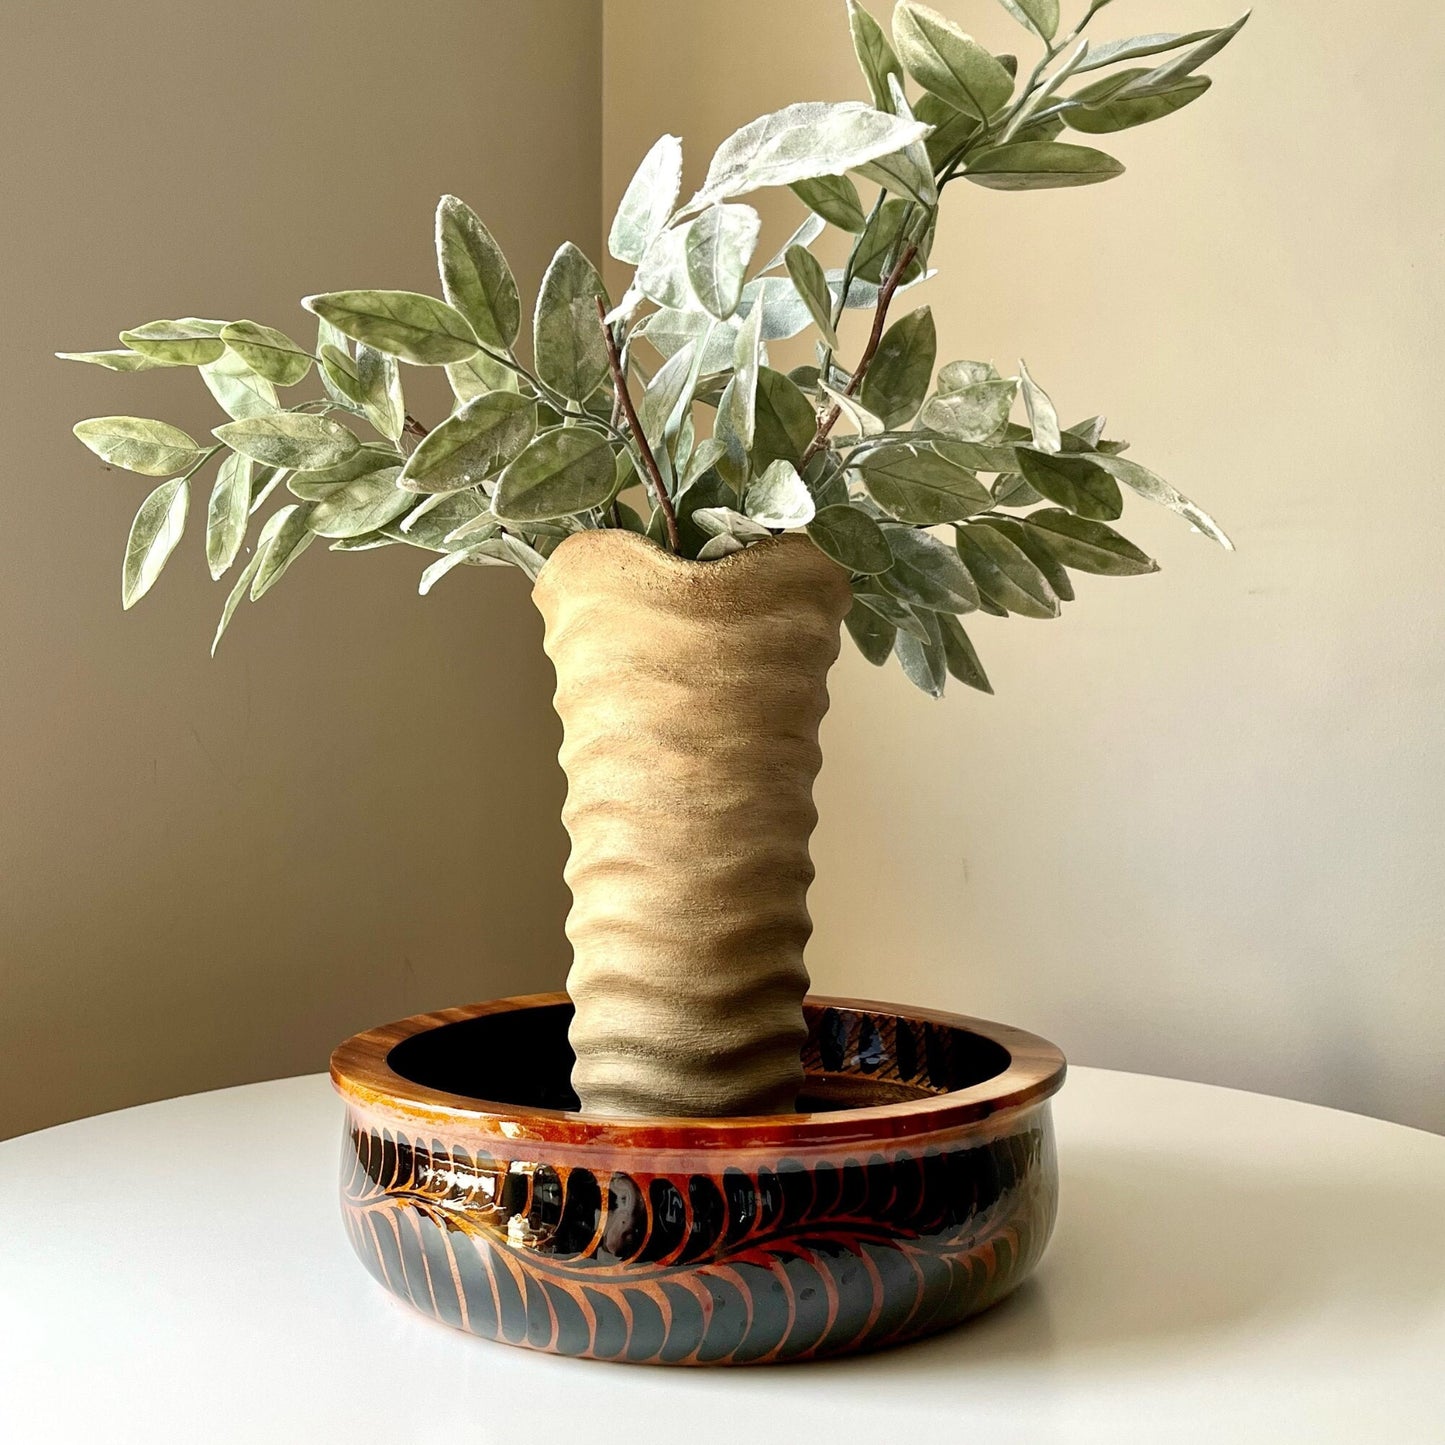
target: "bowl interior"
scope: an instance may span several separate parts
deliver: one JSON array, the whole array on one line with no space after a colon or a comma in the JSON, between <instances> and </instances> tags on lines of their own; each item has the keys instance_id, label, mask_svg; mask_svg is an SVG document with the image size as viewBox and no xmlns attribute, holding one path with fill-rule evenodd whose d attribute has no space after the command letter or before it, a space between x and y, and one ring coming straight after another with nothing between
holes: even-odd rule
<instances>
[{"instance_id":1,"label":"bowl interior","mask_svg":"<svg viewBox=\"0 0 1445 1445\"><path fill-rule=\"evenodd\" d=\"M1012 1059L1004 1045L972 1031L932 1019L809 1002L804 1007L809 1033L802 1053L806 1080L799 1107L809 1113L864 1108L945 1094L972 1087L1005 1073ZM580 1106L569 1081L575 1057L566 1037L573 1013L572 1004L560 1002L483 1014L420 1031L394 1045L385 1058L391 1071L412 1083L460 1097L529 1109L575 1111Z\"/></svg>"}]
</instances>

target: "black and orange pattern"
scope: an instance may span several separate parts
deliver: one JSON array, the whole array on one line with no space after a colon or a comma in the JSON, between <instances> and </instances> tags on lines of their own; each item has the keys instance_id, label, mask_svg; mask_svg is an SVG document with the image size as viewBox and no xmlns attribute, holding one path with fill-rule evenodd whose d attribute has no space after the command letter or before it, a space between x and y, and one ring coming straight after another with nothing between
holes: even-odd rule
<instances>
[{"instance_id":1,"label":"black and orange pattern","mask_svg":"<svg viewBox=\"0 0 1445 1445\"><path fill-rule=\"evenodd\" d=\"M1033 1269L1050 1234L1056 1207L1056 1171L1047 1099L916 1143L807 1148L792 1156L755 1149L689 1168L643 1153L554 1164L412 1135L350 1108L342 1178L343 1211L353 1247L379 1283L426 1314L483 1337L567 1355L670 1364L739 1364L812 1359L886 1346L941 1330L1001 1299ZM845 1098L851 1088L894 1099L935 1095L959 1073L957 1030L838 1009L810 1009L809 1075L822 1093Z\"/></svg>"}]
</instances>

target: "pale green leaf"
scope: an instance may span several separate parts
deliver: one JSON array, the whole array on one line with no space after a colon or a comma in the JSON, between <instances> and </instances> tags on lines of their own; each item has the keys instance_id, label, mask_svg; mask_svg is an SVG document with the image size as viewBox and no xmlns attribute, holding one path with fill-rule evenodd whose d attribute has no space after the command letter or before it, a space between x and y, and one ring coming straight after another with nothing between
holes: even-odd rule
<instances>
[{"instance_id":1,"label":"pale green leaf","mask_svg":"<svg viewBox=\"0 0 1445 1445\"><path fill-rule=\"evenodd\" d=\"M924 306L895 321L884 334L866 373L859 395L861 402L884 422L885 428L892 430L903 426L917 414L926 396L936 357L936 334L931 308Z\"/></svg>"},{"instance_id":2,"label":"pale green leaf","mask_svg":"<svg viewBox=\"0 0 1445 1445\"><path fill-rule=\"evenodd\" d=\"M647 299L675 313L683 314L696 309L697 302L688 279L687 262L687 243L690 226L679 226L660 232L649 245L638 267L635 282ZM713 322L711 316L697 315L696 319L679 324L693 328L692 336ZM649 318L648 332L650 339L654 331L664 329L657 325L656 318Z\"/></svg>"},{"instance_id":3,"label":"pale green leaf","mask_svg":"<svg viewBox=\"0 0 1445 1445\"><path fill-rule=\"evenodd\" d=\"M875 436L887 430L882 419L861 404L857 399L820 381L820 389L838 409L841 419L851 431L862 437Z\"/></svg>"},{"instance_id":4,"label":"pale green leaf","mask_svg":"<svg viewBox=\"0 0 1445 1445\"><path fill-rule=\"evenodd\" d=\"M743 550L746 544L731 534L725 533L709 538L697 552L696 561L713 561Z\"/></svg>"},{"instance_id":5,"label":"pale green leaf","mask_svg":"<svg viewBox=\"0 0 1445 1445\"><path fill-rule=\"evenodd\" d=\"M1045 42L1052 42L1057 32L1059 23L1059 0L1000 0L1004 7L1019 23L1030 29Z\"/></svg>"},{"instance_id":6,"label":"pale green leaf","mask_svg":"<svg viewBox=\"0 0 1445 1445\"><path fill-rule=\"evenodd\" d=\"M1219 33L1218 29L1208 29L1185 33L1154 33L1113 41L1091 44L1089 54L1077 69L1081 73L1124 61L1165 52L1188 46Z\"/></svg>"},{"instance_id":7,"label":"pale green leaf","mask_svg":"<svg viewBox=\"0 0 1445 1445\"><path fill-rule=\"evenodd\" d=\"M625 191L611 226L608 241L609 252L618 260L637 266L653 240L665 227L678 198L682 168L682 148L680 138L664 134L649 150Z\"/></svg>"},{"instance_id":8,"label":"pale green leaf","mask_svg":"<svg viewBox=\"0 0 1445 1445\"><path fill-rule=\"evenodd\" d=\"M1020 361L1020 385L1034 446L1043 452L1059 452L1062 447L1061 433L1056 409L1048 395L1032 378L1025 363Z\"/></svg>"},{"instance_id":9,"label":"pale green leaf","mask_svg":"<svg viewBox=\"0 0 1445 1445\"><path fill-rule=\"evenodd\" d=\"M789 460L775 460L748 486L743 499L743 509L749 517L768 528L785 530L804 526L812 520L816 510L813 498L794 465Z\"/></svg>"},{"instance_id":10,"label":"pale green leaf","mask_svg":"<svg viewBox=\"0 0 1445 1445\"><path fill-rule=\"evenodd\" d=\"M991 695L993 690L970 639L956 618L946 613L937 613L936 618L940 629L948 674L966 685Z\"/></svg>"},{"instance_id":11,"label":"pale green leaf","mask_svg":"<svg viewBox=\"0 0 1445 1445\"><path fill-rule=\"evenodd\" d=\"M222 461L209 501L207 516L206 545L207 560L212 580L218 579L232 564L243 542L250 514L253 464L249 458L233 452Z\"/></svg>"},{"instance_id":12,"label":"pale green leaf","mask_svg":"<svg viewBox=\"0 0 1445 1445\"><path fill-rule=\"evenodd\" d=\"M615 480L614 456L607 436L585 427L559 427L540 433L501 474L493 500L493 511L504 522L525 523L576 514L604 504L610 498Z\"/></svg>"},{"instance_id":13,"label":"pale green leaf","mask_svg":"<svg viewBox=\"0 0 1445 1445\"><path fill-rule=\"evenodd\" d=\"M1138 494L1165 507L1183 517L1198 530L1229 551L1234 550L1232 542L1215 521L1197 505L1167 482L1141 465L1121 456L1100 454L1091 459L1114 479L1129 487ZM1120 515L1116 510L1111 516L1099 514L1104 521Z\"/></svg>"},{"instance_id":14,"label":"pale green leaf","mask_svg":"<svg viewBox=\"0 0 1445 1445\"><path fill-rule=\"evenodd\" d=\"M790 377L764 366L759 372L756 396L754 441L752 450L754 466L762 471L779 458L798 464L816 432L817 416L812 404Z\"/></svg>"},{"instance_id":15,"label":"pale green leaf","mask_svg":"<svg viewBox=\"0 0 1445 1445\"><path fill-rule=\"evenodd\" d=\"M356 355L356 372L362 407L367 420L379 434L394 443L398 443L404 429L405 409L400 378L400 367L396 358L365 344L359 344Z\"/></svg>"},{"instance_id":16,"label":"pale green leaf","mask_svg":"<svg viewBox=\"0 0 1445 1445\"><path fill-rule=\"evenodd\" d=\"M534 360L537 373L544 383L571 400L586 401L609 373L608 355L596 302L602 300L604 311L608 303L606 289L591 262L576 246L567 241L557 250L543 278L534 316Z\"/></svg>"},{"instance_id":17,"label":"pale green leaf","mask_svg":"<svg viewBox=\"0 0 1445 1445\"><path fill-rule=\"evenodd\" d=\"M482 350L465 360L446 364L445 369L452 392L458 403L464 405L482 395L495 391L518 391L517 374Z\"/></svg>"},{"instance_id":18,"label":"pale green leaf","mask_svg":"<svg viewBox=\"0 0 1445 1445\"><path fill-rule=\"evenodd\" d=\"M874 520L858 508L844 503L821 507L808 525L808 535L823 553L855 575L873 575L888 570L893 561L892 551L882 530Z\"/></svg>"},{"instance_id":19,"label":"pale green leaf","mask_svg":"<svg viewBox=\"0 0 1445 1445\"><path fill-rule=\"evenodd\" d=\"M694 221L688 230L685 248L685 258L689 282L694 294L708 312L722 320L730 318L737 310L748 265L752 257L761 228L761 219L751 206L719 203L711 206Z\"/></svg>"},{"instance_id":20,"label":"pale green leaf","mask_svg":"<svg viewBox=\"0 0 1445 1445\"><path fill-rule=\"evenodd\" d=\"M924 141L918 140L897 151L856 168L858 175L924 207L937 206L939 194L928 150ZM904 94L901 81L896 76L888 76L888 85L893 93L890 109L902 119L913 120L914 116Z\"/></svg>"},{"instance_id":21,"label":"pale green leaf","mask_svg":"<svg viewBox=\"0 0 1445 1445\"><path fill-rule=\"evenodd\" d=\"M903 78L902 67L883 30L874 17L856 0L848 0L848 12L853 48L870 93L873 105L880 110L894 111L892 92L888 82L890 76L901 82Z\"/></svg>"},{"instance_id":22,"label":"pale green leaf","mask_svg":"<svg viewBox=\"0 0 1445 1445\"><path fill-rule=\"evenodd\" d=\"M233 350L226 350L220 357L199 367L199 372L204 383L222 409L231 417L238 420L275 413L279 406L279 399L273 383L253 370L241 355Z\"/></svg>"},{"instance_id":23,"label":"pale green leaf","mask_svg":"<svg viewBox=\"0 0 1445 1445\"><path fill-rule=\"evenodd\" d=\"M1123 174L1125 167L1112 157L1092 148L1056 142L1027 141L1009 144L984 151L971 158L962 174L975 183L991 189L1007 191L1069 187L1103 182Z\"/></svg>"},{"instance_id":24,"label":"pale green leaf","mask_svg":"<svg viewBox=\"0 0 1445 1445\"><path fill-rule=\"evenodd\" d=\"M966 149L982 128L982 124L977 117L957 110L939 97L925 91L916 101L914 112L917 119L932 125L933 129L924 144L935 171L940 170Z\"/></svg>"},{"instance_id":25,"label":"pale green leaf","mask_svg":"<svg viewBox=\"0 0 1445 1445\"><path fill-rule=\"evenodd\" d=\"M877 446L857 461L857 469L871 497L891 516L914 525L935 525L960 520L989 508L993 503L992 496L971 471L955 464L928 445L902 442Z\"/></svg>"},{"instance_id":26,"label":"pale green leaf","mask_svg":"<svg viewBox=\"0 0 1445 1445\"><path fill-rule=\"evenodd\" d=\"M846 232L860 233L865 226L866 216L861 204L856 186L846 175L826 175L795 182L790 187L793 193L818 216L828 223Z\"/></svg>"},{"instance_id":27,"label":"pale green leaf","mask_svg":"<svg viewBox=\"0 0 1445 1445\"><path fill-rule=\"evenodd\" d=\"M664 363L647 385L638 407L639 417L644 433L655 451L665 448L670 429L690 402L697 375L695 343L689 343Z\"/></svg>"},{"instance_id":28,"label":"pale green leaf","mask_svg":"<svg viewBox=\"0 0 1445 1445\"><path fill-rule=\"evenodd\" d=\"M898 629L856 599L844 619L846 629L865 659L875 666L882 666L892 653Z\"/></svg>"},{"instance_id":29,"label":"pale green leaf","mask_svg":"<svg viewBox=\"0 0 1445 1445\"><path fill-rule=\"evenodd\" d=\"M985 516L974 519L969 525L974 529L993 529L1005 537L1021 550L1040 571L1061 603L1073 600L1075 595L1072 583L1063 564L1049 547L1040 533L1025 525L1024 521L996 516ZM1072 515L1061 511L1060 515L1072 517ZM1090 526L1101 526L1096 523L1086 523Z\"/></svg>"},{"instance_id":30,"label":"pale green leaf","mask_svg":"<svg viewBox=\"0 0 1445 1445\"><path fill-rule=\"evenodd\" d=\"M1209 77L1201 75L1185 76L1142 94L1121 98L1115 93L1148 72L1137 70L1109 77L1068 96L1068 107L1061 112L1061 119L1074 129L1089 134L1111 133L1148 123L1178 111L1202 96L1212 86Z\"/></svg>"},{"instance_id":31,"label":"pale green leaf","mask_svg":"<svg viewBox=\"0 0 1445 1445\"><path fill-rule=\"evenodd\" d=\"M715 437L709 437L698 443L689 458L679 485L679 494L684 493L708 472L726 452L726 443ZM635 472L634 480L627 485L636 485Z\"/></svg>"},{"instance_id":32,"label":"pale green leaf","mask_svg":"<svg viewBox=\"0 0 1445 1445\"><path fill-rule=\"evenodd\" d=\"M1016 382L999 379L973 382L936 395L922 408L921 423L929 429L963 442L983 443L1000 434L1007 424L1018 388Z\"/></svg>"},{"instance_id":33,"label":"pale green leaf","mask_svg":"<svg viewBox=\"0 0 1445 1445\"><path fill-rule=\"evenodd\" d=\"M1014 79L995 57L938 12L909 0L903 0L894 10L893 24L895 48L906 69L924 88L969 115L985 121L1011 98Z\"/></svg>"},{"instance_id":34,"label":"pale green leaf","mask_svg":"<svg viewBox=\"0 0 1445 1445\"><path fill-rule=\"evenodd\" d=\"M759 188L785 185L822 175L840 174L923 139L929 128L921 122L903 120L860 102L801 102L755 120L726 139L714 155L702 190L689 202L688 211L697 211L716 201L743 195Z\"/></svg>"},{"instance_id":35,"label":"pale green leaf","mask_svg":"<svg viewBox=\"0 0 1445 1445\"><path fill-rule=\"evenodd\" d=\"M176 320L159 320L121 333L119 339L127 348L163 363L190 365L199 365L216 360L226 350L226 344L221 338L225 323L194 318L183 318Z\"/></svg>"},{"instance_id":36,"label":"pale green leaf","mask_svg":"<svg viewBox=\"0 0 1445 1445\"><path fill-rule=\"evenodd\" d=\"M302 304L349 337L416 365L438 365L462 360L476 353L479 344L470 324L455 308L436 298L408 291L362 289L336 292L306 297Z\"/></svg>"},{"instance_id":37,"label":"pale green leaf","mask_svg":"<svg viewBox=\"0 0 1445 1445\"><path fill-rule=\"evenodd\" d=\"M533 437L538 419L536 401L507 390L484 394L470 402L426 436L407 460L400 479L400 487L412 492L446 492L477 485L491 478L518 456Z\"/></svg>"},{"instance_id":38,"label":"pale green leaf","mask_svg":"<svg viewBox=\"0 0 1445 1445\"><path fill-rule=\"evenodd\" d=\"M318 470L342 464L358 450L359 442L354 434L344 426L328 417L301 413L279 412L231 422L214 429L212 434L231 448L263 464L299 470Z\"/></svg>"},{"instance_id":39,"label":"pale green leaf","mask_svg":"<svg viewBox=\"0 0 1445 1445\"><path fill-rule=\"evenodd\" d=\"M374 531L397 518L414 505L413 495L400 489L397 484L400 467L390 467L363 475L347 483L313 506L307 518L307 526L318 535L330 538L352 538Z\"/></svg>"},{"instance_id":40,"label":"pale green leaf","mask_svg":"<svg viewBox=\"0 0 1445 1445\"><path fill-rule=\"evenodd\" d=\"M278 387L298 384L307 374L312 364L311 356L279 330L250 321L240 321L227 325L221 332L221 339L251 370Z\"/></svg>"},{"instance_id":41,"label":"pale green leaf","mask_svg":"<svg viewBox=\"0 0 1445 1445\"><path fill-rule=\"evenodd\" d=\"M926 612L919 617L928 634L926 640L921 640L908 632L899 632L895 638L894 651L906 676L917 687L935 699L943 695L947 674L946 658L937 616Z\"/></svg>"},{"instance_id":42,"label":"pale green leaf","mask_svg":"<svg viewBox=\"0 0 1445 1445\"><path fill-rule=\"evenodd\" d=\"M767 540L771 534L764 524L743 513L726 506L697 507L690 514L692 522L708 537L728 536L744 543Z\"/></svg>"},{"instance_id":43,"label":"pale green leaf","mask_svg":"<svg viewBox=\"0 0 1445 1445\"><path fill-rule=\"evenodd\" d=\"M997 369L990 363L965 360L958 360L946 364L938 371L937 388L940 393L958 390L964 387L987 381L996 381L1000 379Z\"/></svg>"},{"instance_id":44,"label":"pale green leaf","mask_svg":"<svg viewBox=\"0 0 1445 1445\"><path fill-rule=\"evenodd\" d=\"M93 418L79 422L72 429L75 436L94 453L113 466L148 476L163 476L182 471L194 465L205 455L188 434L170 425L150 419L118 416Z\"/></svg>"},{"instance_id":45,"label":"pale green leaf","mask_svg":"<svg viewBox=\"0 0 1445 1445\"><path fill-rule=\"evenodd\" d=\"M874 612L898 631L907 633L923 641L928 640L930 633L913 609L889 594L868 590L855 590L854 595L856 602Z\"/></svg>"},{"instance_id":46,"label":"pale green leaf","mask_svg":"<svg viewBox=\"0 0 1445 1445\"><path fill-rule=\"evenodd\" d=\"M161 484L143 502L135 517L129 535L124 556L122 599L124 609L128 610L151 589L182 536L188 511L189 487L186 477L177 477Z\"/></svg>"},{"instance_id":47,"label":"pale green leaf","mask_svg":"<svg viewBox=\"0 0 1445 1445\"><path fill-rule=\"evenodd\" d=\"M269 517L258 539L257 552L260 560L252 581L250 595L252 601L257 601L278 582L291 565L314 541L316 535L307 524L311 508L309 504L300 503L283 507Z\"/></svg>"},{"instance_id":48,"label":"pale green leaf","mask_svg":"<svg viewBox=\"0 0 1445 1445\"><path fill-rule=\"evenodd\" d=\"M180 365L185 363L167 362L126 349L114 349L89 352L69 353L60 352L54 353L57 358L92 364L114 372L129 373L158 369L165 366Z\"/></svg>"},{"instance_id":49,"label":"pale green leaf","mask_svg":"<svg viewBox=\"0 0 1445 1445\"><path fill-rule=\"evenodd\" d=\"M516 283L505 256L484 224L466 204L454 196L444 194L438 205L435 222L435 241L443 293L448 303L467 320L480 343L505 351L513 345L520 327L520 304Z\"/></svg>"},{"instance_id":50,"label":"pale green leaf","mask_svg":"<svg viewBox=\"0 0 1445 1445\"><path fill-rule=\"evenodd\" d=\"M837 348L838 341L831 314L834 300L823 266L805 247L794 245L785 252L785 265L795 288L805 304L814 323L830 347Z\"/></svg>"},{"instance_id":51,"label":"pale green leaf","mask_svg":"<svg viewBox=\"0 0 1445 1445\"><path fill-rule=\"evenodd\" d=\"M746 482L750 471L749 456L754 444L757 409L757 386L761 363L762 307L755 307L737 334L734 352L734 372L719 403L714 433L728 448L716 465L724 480L740 491Z\"/></svg>"},{"instance_id":52,"label":"pale green leaf","mask_svg":"<svg viewBox=\"0 0 1445 1445\"><path fill-rule=\"evenodd\" d=\"M1227 46L1248 21L1250 12L1247 12L1231 25L1219 29L1203 37L1147 72L1131 80L1115 95L1115 99L1121 101L1166 90L1195 71Z\"/></svg>"},{"instance_id":53,"label":"pale green leaf","mask_svg":"<svg viewBox=\"0 0 1445 1445\"><path fill-rule=\"evenodd\" d=\"M238 577L226 599L210 650L212 658L214 657L221 638L227 629L239 605L250 589L263 558L263 554L259 546Z\"/></svg>"},{"instance_id":54,"label":"pale green leaf","mask_svg":"<svg viewBox=\"0 0 1445 1445\"><path fill-rule=\"evenodd\" d=\"M499 536L478 544L471 551L473 555L469 560L487 559L516 566L535 582L546 561L542 553L515 536L509 534Z\"/></svg>"}]
</instances>

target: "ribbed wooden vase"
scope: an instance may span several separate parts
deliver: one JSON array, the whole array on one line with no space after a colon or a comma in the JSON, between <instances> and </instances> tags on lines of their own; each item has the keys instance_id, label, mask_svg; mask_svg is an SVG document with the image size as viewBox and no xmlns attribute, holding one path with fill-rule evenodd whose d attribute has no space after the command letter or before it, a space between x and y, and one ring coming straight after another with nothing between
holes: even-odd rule
<instances>
[{"instance_id":1,"label":"ribbed wooden vase","mask_svg":"<svg viewBox=\"0 0 1445 1445\"><path fill-rule=\"evenodd\" d=\"M840 625L851 601L847 575L801 536L779 537L713 562L683 561L633 533L607 529L574 535L556 549L534 588L557 678L555 705L565 730L560 757L569 785L563 818L572 843L566 878L574 897L566 928L574 954L567 987L576 1009L569 1036L577 1057L572 1082L584 1111L601 1114L712 1116L792 1111L803 1079L805 944L812 930L805 897L814 873L807 845L817 819L811 793L821 760L817 730L828 705L826 676L839 651Z\"/></svg>"}]
</instances>

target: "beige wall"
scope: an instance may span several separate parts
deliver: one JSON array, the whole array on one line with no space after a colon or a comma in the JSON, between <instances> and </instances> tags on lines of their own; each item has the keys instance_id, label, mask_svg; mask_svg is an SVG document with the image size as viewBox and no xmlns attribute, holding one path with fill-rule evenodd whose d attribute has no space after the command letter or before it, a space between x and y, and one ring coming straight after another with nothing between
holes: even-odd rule
<instances>
[{"instance_id":1,"label":"beige wall","mask_svg":"<svg viewBox=\"0 0 1445 1445\"><path fill-rule=\"evenodd\" d=\"M597 247L600 11L590 0L446 0L404 7L382 0L256 0L241 7L143 0L78 5L19 0L5 6L0 63L1 407L6 415L0 770L0 1136L148 1098L324 1067L329 1046L349 1031L405 1012L560 982L565 966L558 740L539 625L517 573L469 573L418 599L421 554L400 550L345 558L314 548L260 606L241 612L214 663L206 652L225 589L209 582L200 541L204 488L185 543L154 592L126 617L119 607L120 554L145 481L101 469L67 433L75 418L117 412L161 415L201 435L221 418L192 373L119 377L50 360L51 350L110 346L118 329L158 316L203 314L305 327L299 296L348 284L434 288L430 213L443 190L466 196L492 225L529 289L562 238Z\"/></svg>"},{"instance_id":2,"label":"beige wall","mask_svg":"<svg viewBox=\"0 0 1445 1445\"><path fill-rule=\"evenodd\" d=\"M1148 129L1108 138L1130 174L1097 190L1008 196L957 185L927 291L939 324L942 357L1026 358L1072 419L1105 408L1141 457L1212 508L1239 543L1231 558L1139 502L1125 522L1165 567L1156 578L1085 580L1062 622L980 619L973 631L999 695L959 693L936 705L848 654L836 675L821 787L811 971L821 987L998 1015L1055 1036L1077 1061L1215 1080L1445 1129L1445 988L1442 983L1445 654L1445 512L1438 503L1445 175L1442 10L1422 0L1304 5L1269 0L1231 51L1212 65L1219 84L1198 106ZM641 152L664 129L684 135L694 180L715 143L737 125L791 100L859 94L840 0L735 0L720 6L608 0L605 43L604 204L608 213ZM1099 19L1110 36L1232 19L1229 0L1118 0ZM1022 38L997 4L938 0L995 48Z\"/></svg>"}]
</instances>

